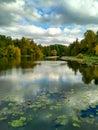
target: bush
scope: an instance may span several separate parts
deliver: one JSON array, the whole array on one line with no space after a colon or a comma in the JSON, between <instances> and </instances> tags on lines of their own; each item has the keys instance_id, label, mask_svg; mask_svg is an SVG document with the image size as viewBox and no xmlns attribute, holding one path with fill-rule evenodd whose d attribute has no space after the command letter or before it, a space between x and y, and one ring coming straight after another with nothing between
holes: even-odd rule
<instances>
[{"instance_id":1,"label":"bush","mask_svg":"<svg viewBox=\"0 0 98 130\"><path fill-rule=\"evenodd\" d=\"M80 53L75 57L78 58L83 59L84 57L85 56L81 53Z\"/></svg>"}]
</instances>

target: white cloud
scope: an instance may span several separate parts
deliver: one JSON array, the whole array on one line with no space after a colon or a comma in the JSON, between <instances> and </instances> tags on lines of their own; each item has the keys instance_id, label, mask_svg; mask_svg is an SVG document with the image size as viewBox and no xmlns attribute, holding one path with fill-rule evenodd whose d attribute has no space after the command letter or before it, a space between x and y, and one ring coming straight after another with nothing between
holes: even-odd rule
<instances>
[{"instance_id":1,"label":"white cloud","mask_svg":"<svg viewBox=\"0 0 98 130\"><path fill-rule=\"evenodd\" d=\"M42 0L33 0L35 1L29 0L9 0L9 2L6 0L1 0L0 3L0 33L2 34L9 35L13 37L23 37L21 36L29 37L33 38L37 43L48 44L52 44L56 43L61 44L68 44L72 42L77 38L80 40L83 38L83 34L86 30L87 29L91 29L95 31L96 32L98 28L98 1L96 0L77 0L75 1L71 0L65 1L67 0L56 1L58 0L48 0L50 1ZM45 28L43 27L49 24L49 28ZM60 28L62 25L63 29ZM40 26L43 25L42 27ZM71 27L68 26L73 26Z\"/></svg>"},{"instance_id":2,"label":"white cloud","mask_svg":"<svg viewBox=\"0 0 98 130\"><path fill-rule=\"evenodd\" d=\"M22 0L18 1L20 0L16 0L16 2L14 1L8 2L10 3L6 2L8 3L4 2L2 3L0 2L1 3L0 6L0 11L1 9L0 14L0 26L9 26L14 24L14 26L18 23L19 23L21 19L22 21L22 15L20 15L22 11L23 13L23 9L24 3Z\"/></svg>"},{"instance_id":3,"label":"white cloud","mask_svg":"<svg viewBox=\"0 0 98 130\"><path fill-rule=\"evenodd\" d=\"M64 32L69 34L69 33L73 35L75 35L81 33L81 27L80 29L76 27L76 28L71 29L67 28L64 29Z\"/></svg>"},{"instance_id":4,"label":"white cloud","mask_svg":"<svg viewBox=\"0 0 98 130\"><path fill-rule=\"evenodd\" d=\"M33 0L32 5L38 8L41 8L43 11L43 12L39 11L40 12L43 14L41 18L40 16L40 19L36 19L41 21L39 22L45 23L47 22L52 24L55 25L67 24L71 23L76 24L74 23L79 24L85 24L90 23L88 24L97 23L98 19L98 1L96 0L81 0L83 1L79 0L74 1L72 0L67 0L69 1L64 0L56 1L58 0L51 1L53 0L48 1L42 0L37 0L37 4L38 3L37 5L35 0L34 2ZM44 12L44 14L42 13Z\"/></svg>"},{"instance_id":5,"label":"white cloud","mask_svg":"<svg viewBox=\"0 0 98 130\"><path fill-rule=\"evenodd\" d=\"M62 30L59 28L53 28L43 29L43 28L32 25L16 25L18 26L10 27L5 27L7 28L2 27L0 28L0 32L3 34L13 36L13 38L21 38L22 36L32 38L36 41L36 43L40 44L41 43L45 45L46 43L46 45L51 44L68 44L74 41L79 35L78 34L80 33L77 33L81 30L77 30L75 27L73 30L67 28L67 27L63 30Z\"/></svg>"},{"instance_id":6,"label":"white cloud","mask_svg":"<svg viewBox=\"0 0 98 130\"><path fill-rule=\"evenodd\" d=\"M83 15L88 17L87 18L87 20L89 16L93 17L92 16L97 18L98 12L98 1L96 0L84 0L80 1L82 0L78 0L72 1L74 0L68 0L70 1L66 1L66 2L68 9L69 10L74 12L72 13L76 13L78 15L79 14L83 16Z\"/></svg>"},{"instance_id":7,"label":"white cloud","mask_svg":"<svg viewBox=\"0 0 98 130\"><path fill-rule=\"evenodd\" d=\"M61 32L60 28L49 28L48 31L49 35L57 35L61 34Z\"/></svg>"}]
</instances>

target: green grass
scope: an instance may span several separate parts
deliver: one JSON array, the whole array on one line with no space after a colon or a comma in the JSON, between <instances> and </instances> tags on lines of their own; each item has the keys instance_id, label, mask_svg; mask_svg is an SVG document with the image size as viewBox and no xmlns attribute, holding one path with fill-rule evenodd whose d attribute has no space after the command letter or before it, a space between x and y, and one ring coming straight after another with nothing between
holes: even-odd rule
<instances>
[{"instance_id":1,"label":"green grass","mask_svg":"<svg viewBox=\"0 0 98 130\"><path fill-rule=\"evenodd\" d=\"M84 58L80 59L82 58L78 58L75 56L64 56L66 57L62 57L61 60L67 60L72 61L76 61L80 63L83 63L81 62L86 63L91 63L89 64L94 63L98 63L98 57L96 56L84 56Z\"/></svg>"},{"instance_id":2,"label":"green grass","mask_svg":"<svg viewBox=\"0 0 98 130\"><path fill-rule=\"evenodd\" d=\"M85 56L85 58L83 59L90 61L88 60L93 61L98 61L98 57L96 55L95 57L91 57Z\"/></svg>"}]
</instances>

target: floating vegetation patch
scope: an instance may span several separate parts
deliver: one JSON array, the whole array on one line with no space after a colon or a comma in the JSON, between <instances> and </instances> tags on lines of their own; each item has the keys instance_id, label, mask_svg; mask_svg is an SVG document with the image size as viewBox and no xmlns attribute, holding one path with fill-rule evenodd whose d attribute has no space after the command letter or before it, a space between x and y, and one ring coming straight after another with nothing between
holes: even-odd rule
<instances>
[{"instance_id":1,"label":"floating vegetation patch","mask_svg":"<svg viewBox=\"0 0 98 130\"><path fill-rule=\"evenodd\" d=\"M68 123L68 119L66 115L61 115L56 117L55 122L56 124L65 125Z\"/></svg>"},{"instance_id":2,"label":"floating vegetation patch","mask_svg":"<svg viewBox=\"0 0 98 130\"><path fill-rule=\"evenodd\" d=\"M7 116L3 117L0 117L0 121L6 120L7 118Z\"/></svg>"},{"instance_id":3,"label":"floating vegetation patch","mask_svg":"<svg viewBox=\"0 0 98 130\"><path fill-rule=\"evenodd\" d=\"M52 114L50 113L46 115L46 118L49 119L52 117Z\"/></svg>"},{"instance_id":4,"label":"floating vegetation patch","mask_svg":"<svg viewBox=\"0 0 98 130\"><path fill-rule=\"evenodd\" d=\"M80 127L80 124L78 124L82 121L80 120L79 119L77 116L73 116L72 119L73 124L71 124L75 127Z\"/></svg>"},{"instance_id":5,"label":"floating vegetation patch","mask_svg":"<svg viewBox=\"0 0 98 130\"><path fill-rule=\"evenodd\" d=\"M80 96L77 101L77 97L74 96L74 93L71 92L73 91L71 88L71 91L67 93L68 92L58 92L58 95L55 91L54 94L52 91L51 93L38 95L33 99L24 100L24 102L20 102L13 100L12 101L12 96L7 98L5 98L1 101L0 106L1 109L0 114L0 124L3 120L4 121L9 125L12 127L22 127L30 123L34 123L32 122L36 120L34 119L40 119L46 122L52 122L57 129L56 125L57 126L65 127L68 123L70 123L71 121L72 127L81 127L82 122L83 123L90 124L98 126L97 120L94 118L98 117L98 105L94 105L98 102L96 102L87 109L87 103L90 98L89 94L85 99L86 100L84 103L84 95L80 95ZM56 97L55 101L54 98L54 97ZM85 106L84 104L86 104L86 107Z\"/></svg>"},{"instance_id":6,"label":"floating vegetation patch","mask_svg":"<svg viewBox=\"0 0 98 130\"><path fill-rule=\"evenodd\" d=\"M17 120L13 120L10 122L8 123L13 127L21 127L25 125L26 125L26 117L21 117Z\"/></svg>"},{"instance_id":7,"label":"floating vegetation patch","mask_svg":"<svg viewBox=\"0 0 98 130\"><path fill-rule=\"evenodd\" d=\"M73 123L73 126L75 127L79 127L81 126L77 123Z\"/></svg>"}]
</instances>

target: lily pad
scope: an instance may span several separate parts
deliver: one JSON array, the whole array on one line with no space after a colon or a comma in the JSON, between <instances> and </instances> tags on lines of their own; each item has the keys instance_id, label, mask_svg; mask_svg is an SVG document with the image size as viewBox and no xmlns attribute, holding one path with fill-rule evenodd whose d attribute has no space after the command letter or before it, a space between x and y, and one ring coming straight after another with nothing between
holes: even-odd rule
<instances>
[{"instance_id":1,"label":"lily pad","mask_svg":"<svg viewBox=\"0 0 98 130\"><path fill-rule=\"evenodd\" d=\"M81 126L77 123L73 123L73 126L75 127L79 127Z\"/></svg>"},{"instance_id":2,"label":"lily pad","mask_svg":"<svg viewBox=\"0 0 98 130\"><path fill-rule=\"evenodd\" d=\"M26 117L20 117L20 119L18 120L14 120L8 123L13 127L21 127L25 125L26 121Z\"/></svg>"}]
</instances>

